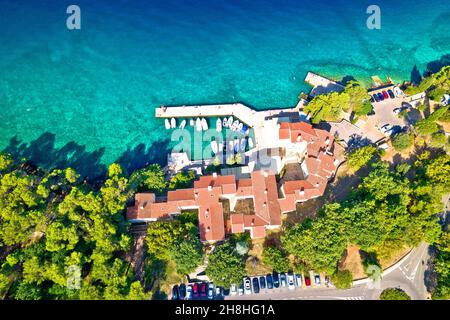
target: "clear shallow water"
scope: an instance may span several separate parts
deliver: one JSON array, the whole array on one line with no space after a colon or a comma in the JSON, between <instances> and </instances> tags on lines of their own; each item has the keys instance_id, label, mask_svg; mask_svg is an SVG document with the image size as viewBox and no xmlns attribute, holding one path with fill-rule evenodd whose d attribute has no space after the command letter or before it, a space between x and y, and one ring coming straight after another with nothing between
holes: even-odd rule
<instances>
[{"instance_id":1,"label":"clear shallow water","mask_svg":"<svg viewBox=\"0 0 450 320\"><path fill-rule=\"evenodd\" d=\"M239 101L259 109L294 106L299 92L309 89L302 81L307 71L311 70L338 79L350 75L361 81L369 81L371 75L390 76L396 80L410 79L414 65L421 73L427 69L427 64L450 53L450 10L446 1L378 1L382 12L382 30L366 29L366 9L371 1L306 1L290 0L228 1L208 0L187 1L181 0L121 1L117 0L75 1L82 9L82 31L68 31L65 26L66 4L59 1L26 1L0 0L0 148L31 158L38 164L46 166L56 162L60 165L69 164L89 174L96 165L107 164L118 159L129 169L149 161L165 161L165 141L170 138L162 120L154 119L154 108L161 105L234 102Z\"/></svg>"}]
</instances>

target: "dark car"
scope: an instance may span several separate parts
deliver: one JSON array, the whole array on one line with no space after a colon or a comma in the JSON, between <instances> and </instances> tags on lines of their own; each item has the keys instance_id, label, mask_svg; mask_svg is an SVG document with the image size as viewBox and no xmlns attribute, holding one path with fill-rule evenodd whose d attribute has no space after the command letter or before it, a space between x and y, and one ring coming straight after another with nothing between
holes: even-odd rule
<instances>
[{"instance_id":1,"label":"dark car","mask_svg":"<svg viewBox=\"0 0 450 320\"><path fill-rule=\"evenodd\" d=\"M278 273L274 272L273 275L273 282L274 288L279 288L280 283L279 282L279 277Z\"/></svg>"},{"instance_id":2,"label":"dark car","mask_svg":"<svg viewBox=\"0 0 450 320\"><path fill-rule=\"evenodd\" d=\"M372 103L376 102L375 101L374 97L372 96L371 95L370 102Z\"/></svg>"},{"instance_id":3,"label":"dark car","mask_svg":"<svg viewBox=\"0 0 450 320\"><path fill-rule=\"evenodd\" d=\"M193 296L194 300L195 298L199 298L199 286L196 282L193 286Z\"/></svg>"},{"instance_id":4,"label":"dark car","mask_svg":"<svg viewBox=\"0 0 450 320\"><path fill-rule=\"evenodd\" d=\"M186 285L184 284L180 284L179 289L179 298L181 299L185 299L186 295Z\"/></svg>"},{"instance_id":5,"label":"dark car","mask_svg":"<svg viewBox=\"0 0 450 320\"><path fill-rule=\"evenodd\" d=\"M252 279L253 288L253 292L256 294L258 294L260 290L258 279L257 277L256 277Z\"/></svg>"},{"instance_id":6,"label":"dark car","mask_svg":"<svg viewBox=\"0 0 450 320\"><path fill-rule=\"evenodd\" d=\"M382 93L377 93L377 95L381 102L382 101L384 100L384 97Z\"/></svg>"},{"instance_id":7,"label":"dark car","mask_svg":"<svg viewBox=\"0 0 450 320\"><path fill-rule=\"evenodd\" d=\"M383 94L384 99L389 99L389 96L387 92L386 91L382 91L382 96Z\"/></svg>"},{"instance_id":8,"label":"dark car","mask_svg":"<svg viewBox=\"0 0 450 320\"><path fill-rule=\"evenodd\" d=\"M304 277L305 283L306 286L310 286L311 285L311 281L309 277L310 276L306 276Z\"/></svg>"},{"instance_id":9,"label":"dark car","mask_svg":"<svg viewBox=\"0 0 450 320\"><path fill-rule=\"evenodd\" d=\"M401 107L407 109L411 109L412 107L412 105L406 102L402 102L401 105Z\"/></svg>"},{"instance_id":10,"label":"dark car","mask_svg":"<svg viewBox=\"0 0 450 320\"><path fill-rule=\"evenodd\" d=\"M265 289L266 287L266 280L264 276L260 276L259 279L260 287L261 289Z\"/></svg>"},{"instance_id":11,"label":"dark car","mask_svg":"<svg viewBox=\"0 0 450 320\"><path fill-rule=\"evenodd\" d=\"M230 294L230 289L226 288L223 288L222 292L224 296L229 296Z\"/></svg>"},{"instance_id":12,"label":"dark car","mask_svg":"<svg viewBox=\"0 0 450 320\"><path fill-rule=\"evenodd\" d=\"M271 274L267 274L266 276L267 286L268 289L272 289L273 287L273 278Z\"/></svg>"},{"instance_id":13,"label":"dark car","mask_svg":"<svg viewBox=\"0 0 450 320\"><path fill-rule=\"evenodd\" d=\"M280 279L281 287L286 287L287 285L287 278L285 273L283 272L281 273L280 274Z\"/></svg>"},{"instance_id":14,"label":"dark car","mask_svg":"<svg viewBox=\"0 0 450 320\"><path fill-rule=\"evenodd\" d=\"M172 300L178 300L179 298L179 296L178 285L175 285L172 289Z\"/></svg>"},{"instance_id":15,"label":"dark car","mask_svg":"<svg viewBox=\"0 0 450 320\"><path fill-rule=\"evenodd\" d=\"M378 101L379 103L380 99L377 94L376 94L372 95L372 96L377 103Z\"/></svg>"},{"instance_id":16,"label":"dark car","mask_svg":"<svg viewBox=\"0 0 450 320\"><path fill-rule=\"evenodd\" d=\"M389 93L390 98L394 99L395 97L395 96L392 90L388 89L390 90L387 90L388 95Z\"/></svg>"},{"instance_id":17,"label":"dark car","mask_svg":"<svg viewBox=\"0 0 450 320\"><path fill-rule=\"evenodd\" d=\"M200 296L203 297L203 298L207 296L207 284L205 283L201 283L200 288Z\"/></svg>"}]
</instances>

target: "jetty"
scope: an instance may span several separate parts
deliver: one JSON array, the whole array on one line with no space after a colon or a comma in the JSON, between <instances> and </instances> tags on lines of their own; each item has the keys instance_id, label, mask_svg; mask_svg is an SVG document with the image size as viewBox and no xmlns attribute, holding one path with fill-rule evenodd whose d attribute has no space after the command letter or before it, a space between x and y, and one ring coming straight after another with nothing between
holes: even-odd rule
<instances>
[{"instance_id":1,"label":"jetty","mask_svg":"<svg viewBox=\"0 0 450 320\"><path fill-rule=\"evenodd\" d=\"M304 81L313 87L309 95L313 97L320 94L325 94L331 92L340 92L344 90L345 86L335 81L317 74L312 72L308 72L306 76Z\"/></svg>"}]
</instances>

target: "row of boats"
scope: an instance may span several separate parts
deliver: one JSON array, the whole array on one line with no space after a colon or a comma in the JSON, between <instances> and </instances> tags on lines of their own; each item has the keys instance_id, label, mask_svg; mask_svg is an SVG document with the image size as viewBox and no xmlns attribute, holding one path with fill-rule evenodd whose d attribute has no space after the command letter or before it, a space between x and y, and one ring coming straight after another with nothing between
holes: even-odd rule
<instances>
[{"instance_id":1,"label":"row of boats","mask_svg":"<svg viewBox=\"0 0 450 320\"><path fill-rule=\"evenodd\" d=\"M232 116L226 118L226 117L222 119L218 118L216 124L216 131L221 132L223 128L228 128L233 131L239 131L248 134L249 132L249 128L237 119L235 121ZM206 118L197 118L195 121L191 118L189 121L190 126L195 127L197 131L204 131L208 130L208 124ZM177 122L175 118L165 119L165 127L167 130L171 129L175 129L177 126ZM181 121L179 128L184 129L187 123L186 119Z\"/></svg>"},{"instance_id":2,"label":"row of boats","mask_svg":"<svg viewBox=\"0 0 450 320\"><path fill-rule=\"evenodd\" d=\"M236 138L233 140L228 141L228 150L233 150L237 153L240 149L241 152L245 152L248 144L250 149L254 147L254 145L253 141L251 137L247 137L240 139ZM211 141L211 148L214 154L217 154L218 152L222 152L227 144L225 142L221 143L217 143L217 142L218 141L215 140Z\"/></svg>"}]
</instances>

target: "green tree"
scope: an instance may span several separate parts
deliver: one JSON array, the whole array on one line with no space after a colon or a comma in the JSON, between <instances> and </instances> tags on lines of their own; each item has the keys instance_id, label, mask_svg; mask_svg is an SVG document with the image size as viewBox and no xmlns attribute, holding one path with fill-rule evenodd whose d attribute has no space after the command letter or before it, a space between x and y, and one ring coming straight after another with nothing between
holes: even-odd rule
<instances>
[{"instance_id":1,"label":"green tree","mask_svg":"<svg viewBox=\"0 0 450 320\"><path fill-rule=\"evenodd\" d=\"M368 146L362 147L355 150L349 154L347 156L347 161L349 166L354 172L357 171L364 166L369 163L369 162L373 157L376 154L377 150L374 146L370 145Z\"/></svg>"},{"instance_id":2,"label":"green tree","mask_svg":"<svg viewBox=\"0 0 450 320\"><path fill-rule=\"evenodd\" d=\"M445 134L439 133L434 133L432 136L430 144L431 146L436 148L440 148L444 147L447 142L447 136L446 138Z\"/></svg>"},{"instance_id":3,"label":"green tree","mask_svg":"<svg viewBox=\"0 0 450 320\"><path fill-rule=\"evenodd\" d=\"M347 289L351 287L353 282L352 273L348 270L338 270L333 274L331 275L330 279L334 286L339 289Z\"/></svg>"},{"instance_id":4,"label":"green tree","mask_svg":"<svg viewBox=\"0 0 450 320\"><path fill-rule=\"evenodd\" d=\"M215 284L226 288L230 288L231 284L235 283L237 284L241 282L243 277L245 274L245 264L242 257L236 252L231 244L227 242L215 248L215 249L209 256L208 261L208 265L205 271L207 275Z\"/></svg>"},{"instance_id":5,"label":"green tree","mask_svg":"<svg viewBox=\"0 0 450 320\"><path fill-rule=\"evenodd\" d=\"M265 247L262 254L262 261L265 265L270 267L273 270L279 272L286 272L289 268L290 266L289 261L285 254L279 248L272 246L268 246L270 247Z\"/></svg>"},{"instance_id":6,"label":"green tree","mask_svg":"<svg viewBox=\"0 0 450 320\"><path fill-rule=\"evenodd\" d=\"M0 172L5 170L9 168L13 164L13 160L10 154L0 153Z\"/></svg>"},{"instance_id":7,"label":"green tree","mask_svg":"<svg viewBox=\"0 0 450 320\"><path fill-rule=\"evenodd\" d=\"M169 184L169 188L170 190L187 188L191 187L195 178L195 173L191 170L189 170L185 172L179 172L170 179Z\"/></svg>"},{"instance_id":8,"label":"green tree","mask_svg":"<svg viewBox=\"0 0 450 320\"><path fill-rule=\"evenodd\" d=\"M158 194L162 193L166 187L166 183L164 173L160 166L157 164L153 164L141 169L133 172L130 177L129 186L130 190L141 190L150 191L154 192Z\"/></svg>"},{"instance_id":9,"label":"green tree","mask_svg":"<svg viewBox=\"0 0 450 320\"><path fill-rule=\"evenodd\" d=\"M383 291L380 296L380 300L411 300L411 299L403 290L396 288L388 288Z\"/></svg>"},{"instance_id":10,"label":"green tree","mask_svg":"<svg viewBox=\"0 0 450 320\"><path fill-rule=\"evenodd\" d=\"M414 142L414 135L411 133L398 133L393 137L392 142L393 147L397 150L400 151L406 150L412 146Z\"/></svg>"}]
</instances>

